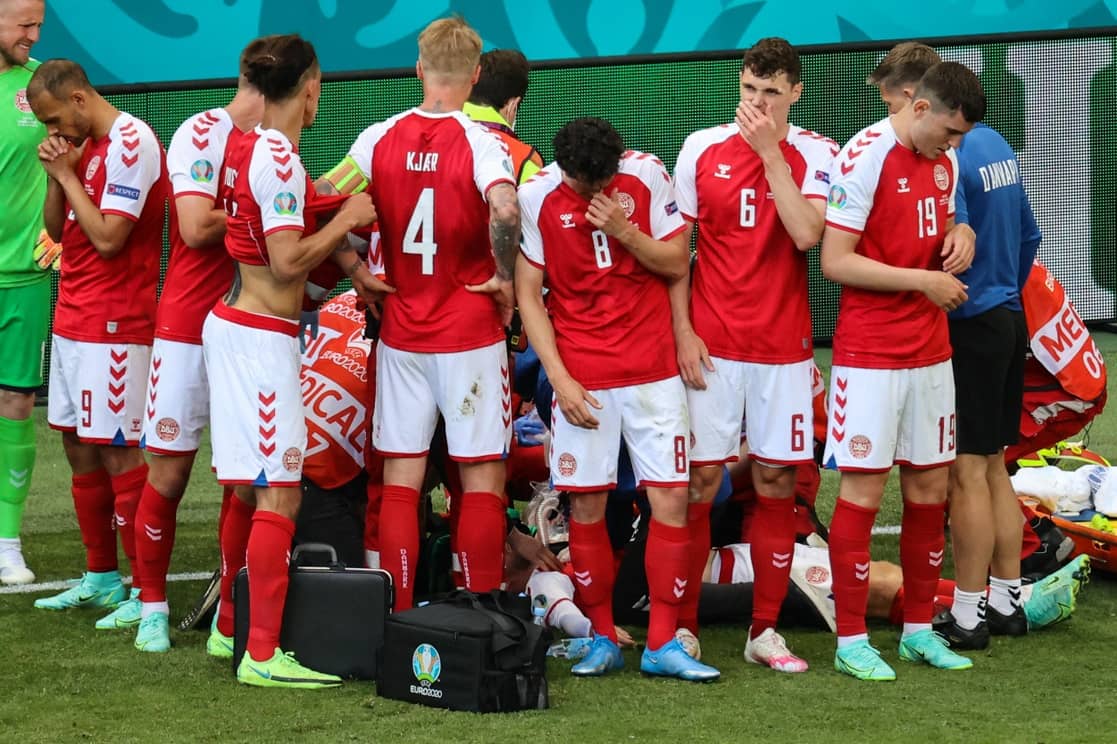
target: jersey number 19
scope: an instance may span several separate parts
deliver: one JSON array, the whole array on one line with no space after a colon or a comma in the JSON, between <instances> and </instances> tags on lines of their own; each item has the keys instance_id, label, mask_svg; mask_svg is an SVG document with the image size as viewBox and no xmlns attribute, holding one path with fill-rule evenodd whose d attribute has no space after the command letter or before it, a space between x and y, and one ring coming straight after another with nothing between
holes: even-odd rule
<instances>
[{"instance_id":1,"label":"jersey number 19","mask_svg":"<svg viewBox=\"0 0 1117 744\"><path fill-rule=\"evenodd\" d=\"M930 237L936 236L938 232L937 219L937 215L934 197L928 197L917 201L917 206L919 229L919 238Z\"/></svg>"}]
</instances>

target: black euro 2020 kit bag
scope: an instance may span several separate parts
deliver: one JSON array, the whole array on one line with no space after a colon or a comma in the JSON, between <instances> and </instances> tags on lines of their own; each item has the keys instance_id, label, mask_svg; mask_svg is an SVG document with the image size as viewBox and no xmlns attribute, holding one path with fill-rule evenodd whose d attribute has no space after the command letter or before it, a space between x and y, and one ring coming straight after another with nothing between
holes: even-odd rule
<instances>
[{"instance_id":1,"label":"black euro 2020 kit bag","mask_svg":"<svg viewBox=\"0 0 1117 744\"><path fill-rule=\"evenodd\" d=\"M383 637L384 624L392 605L392 585L390 573L379 569L349 568L340 562L332 546L322 543L305 543L295 547L292 553L288 588L283 614L280 645L284 651L293 653L300 663L316 671L335 674L344 678L375 679ZM249 625L249 576L243 568L234 582L234 620L235 628L233 667L235 671L246 648ZM303 565L308 556L328 555L328 565Z\"/></svg>"},{"instance_id":2,"label":"black euro 2020 kit bag","mask_svg":"<svg viewBox=\"0 0 1117 744\"><path fill-rule=\"evenodd\" d=\"M498 591L480 595L462 590L427 605L391 615L386 622L377 693L383 697L460 711L497 712L548 708L549 700L545 669L545 657L551 633L533 622L529 599Z\"/></svg>"}]
</instances>

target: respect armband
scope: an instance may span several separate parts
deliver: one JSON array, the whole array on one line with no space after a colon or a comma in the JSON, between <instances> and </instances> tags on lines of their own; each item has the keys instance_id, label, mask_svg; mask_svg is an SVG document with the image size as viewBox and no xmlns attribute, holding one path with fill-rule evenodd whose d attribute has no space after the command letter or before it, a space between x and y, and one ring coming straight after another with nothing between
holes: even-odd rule
<instances>
[{"instance_id":1,"label":"respect armband","mask_svg":"<svg viewBox=\"0 0 1117 744\"><path fill-rule=\"evenodd\" d=\"M359 166L352 156L348 155L324 175L325 179L335 186L338 192L344 194L361 192L368 186L369 182L364 176Z\"/></svg>"}]
</instances>

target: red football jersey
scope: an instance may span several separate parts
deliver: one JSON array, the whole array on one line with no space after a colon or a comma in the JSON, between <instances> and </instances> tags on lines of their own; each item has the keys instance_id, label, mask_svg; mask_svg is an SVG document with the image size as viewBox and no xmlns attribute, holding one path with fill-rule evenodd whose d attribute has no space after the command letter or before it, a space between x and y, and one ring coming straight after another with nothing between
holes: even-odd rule
<instances>
[{"instance_id":1,"label":"red football jersey","mask_svg":"<svg viewBox=\"0 0 1117 744\"><path fill-rule=\"evenodd\" d=\"M186 244L180 233L176 205L172 197L170 204L170 258L157 311L155 335L159 338L200 345L202 326L206 316L220 297L230 288L234 275L233 262L221 241L196 249ZM224 205L220 189L220 178L227 148L242 135L224 109L216 108L196 115L180 125L172 139L167 155L167 166L173 197L190 195L209 199L218 209Z\"/></svg>"},{"instance_id":2,"label":"red football jersey","mask_svg":"<svg viewBox=\"0 0 1117 744\"><path fill-rule=\"evenodd\" d=\"M856 252L874 260L896 267L942 270L941 251L949 221L953 217L958 166L953 149L931 161L901 144L888 118L856 134L835 159L826 217L828 229L846 230L860 236ZM929 366L952 357L946 314L921 292L879 292L843 286L834 338L833 364L864 368L890 369Z\"/></svg>"},{"instance_id":3,"label":"red football jersey","mask_svg":"<svg viewBox=\"0 0 1117 744\"><path fill-rule=\"evenodd\" d=\"M563 183L560 166L552 163L519 188L523 235L522 253L531 263L546 271L547 301L560 356L570 373L587 389L598 390L658 381L679 374L666 281L644 268L629 250L585 219L589 202ZM629 150L622 159L619 172L602 191L621 201L628 218L644 232L661 241L675 236L685 228L664 164L653 156Z\"/></svg>"},{"instance_id":4,"label":"red football jersey","mask_svg":"<svg viewBox=\"0 0 1117 744\"><path fill-rule=\"evenodd\" d=\"M298 154L286 136L277 130L265 130L258 126L253 131L243 135L227 150L222 181L232 194L224 200L228 217L224 247L233 260L249 265L259 266L270 265L265 237L280 230L304 230L307 193L313 193L313 187Z\"/></svg>"},{"instance_id":5,"label":"red football jersey","mask_svg":"<svg viewBox=\"0 0 1117 744\"><path fill-rule=\"evenodd\" d=\"M393 348L416 352L456 352L490 345L504 337L500 316L490 295L467 292L464 285L485 283L496 271L489 234L489 211L486 200L489 189L500 182L514 184L510 156L498 136L459 113L431 114L413 109L365 129L348 152L370 182L370 193L376 206L385 272L398 292L386 296L380 338Z\"/></svg>"},{"instance_id":6,"label":"red football jersey","mask_svg":"<svg viewBox=\"0 0 1117 744\"><path fill-rule=\"evenodd\" d=\"M307 428L307 444L302 475L320 487L328 489L341 487L357 476L363 467L372 405L367 377L368 360L373 343L364 337L364 313L356 308L356 293L351 290L330 300L319 311L319 334L308 346L302 357L301 381Z\"/></svg>"},{"instance_id":7,"label":"red football jersey","mask_svg":"<svg viewBox=\"0 0 1117 744\"><path fill-rule=\"evenodd\" d=\"M149 125L122 111L105 137L88 141L76 170L85 190L104 215L120 215L135 223L121 251L111 258L101 258L81 228L68 202L62 236L63 254L53 332L68 339L100 343L152 344L167 184L164 151Z\"/></svg>"},{"instance_id":8,"label":"red football jersey","mask_svg":"<svg viewBox=\"0 0 1117 744\"><path fill-rule=\"evenodd\" d=\"M675 170L675 184L679 207L685 218L697 224L697 257L691 291L691 322L713 356L740 361L779 364L799 362L812 357L811 319L808 297L808 263L806 253L797 249L781 220L760 159L733 123L691 133L682 147ZM836 142L793 125L780 147L794 180L807 199L826 200L831 160L838 150Z\"/></svg>"}]
</instances>

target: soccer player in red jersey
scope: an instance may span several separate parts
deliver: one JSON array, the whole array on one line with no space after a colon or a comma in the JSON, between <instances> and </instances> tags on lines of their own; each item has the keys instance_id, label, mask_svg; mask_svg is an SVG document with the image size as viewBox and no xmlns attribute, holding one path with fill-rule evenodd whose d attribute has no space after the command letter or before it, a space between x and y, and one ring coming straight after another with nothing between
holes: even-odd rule
<instances>
[{"instance_id":1,"label":"soccer player in red jersey","mask_svg":"<svg viewBox=\"0 0 1117 744\"><path fill-rule=\"evenodd\" d=\"M142 617L134 645L141 651L164 652L170 649L166 577L174 542L177 509L188 482L203 429L209 418L209 393L201 340L202 326L207 314L233 283L234 263L224 248L226 216L220 191L220 176L227 146L258 124L263 110L263 97L245 78L245 61L263 42L257 39L242 51L237 94L225 107L211 109L191 117L177 129L168 148L167 165L173 197L170 215L170 259L157 312L141 445L150 455L147 481L137 511L137 551L142 587ZM210 653L228 658L232 653L231 583L243 562L243 542L222 564L229 574L221 583L226 602L221 608L225 636L215 633L207 647ZM247 528L253 510L243 502L231 503L232 486L226 486L224 504Z\"/></svg>"},{"instance_id":2,"label":"soccer player in red jersey","mask_svg":"<svg viewBox=\"0 0 1117 744\"><path fill-rule=\"evenodd\" d=\"M511 434L510 381L503 326L510 320L513 305L512 277L521 224L511 162L501 139L460 112L479 73L481 38L462 19L435 20L420 34L417 70L424 92L422 104L362 131L345 159L327 177L334 190L347 193L367 187L377 208L385 272L396 292L386 295L377 353L376 390L372 428L374 449L385 457L380 529L380 565L394 575L397 610L411 607L419 539L418 506L430 444L440 413L445 421L449 456L459 464L463 483L457 549L467 588L485 592L501 585L505 528L504 488L506 455Z\"/></svg>"},{"instance_id":3,"label":"soccer player in red jersey","mask_svg":"<svg viewBox=\"0 0 1117 744\"><path fill-rule=\"evenodd\" d=\"M236 672L239 682L256 686L310 688L337 686L341 679L309 670L278 646L288 578L288 558L301 496L300 479L307 434L299 379L298 320L307 274L334 251L350 230L372 223L376 216L367 195L351 196L319 231L307 234L307 199L314 192L297 151L301 130L313 123L318 109L321 76L314 47L296 35L270 36L245 62L247 80L265 97L262 123L241 138L226 154L222 180L232 190L225 200L227 219L225 247L236 263L236 278L233 287L206 317L202 335L211 399L211 430L217 479L224 485L237 485L237 498L256 504L246 548L249 583L250 627L246 651Z\"/></svg>"},{"instance_id":4,"label":"soccer player in red jersey","mask_svg":"<svg viewBox=\"0 0 1117 744\"><path fill-rule=\"evenodd\" d=\"M838 148L833 141L788 123L789 109L802 93L800 60L794 49L784 39L767 37L745 52L740 73L740 99L735 123L701 130L687 137L674 171L679 207L690 229L698 228L697 259L688 307L686 280L671 286L680 367L687 385L692 435L691 486L699 499L690 504L688 518L692 541L688 596L680 622L697 632L697 592L710 543L709 512L722 476L722 465L736 460L744 413L757 497L753 551L757 558L753 617L745 650L745 660L785 672L805 672L807 663L790 652L775 627L788 584L794 536L796 466L812 463L812 381L813 355L806 254L822 235L831 161Z\"/></svg>"},{"instance_id":5,"label":"soccer player in red jersey","mask_svg":"<svg viewBox=\"0 0 1117 744\"><path fill-rule=\"evenodd\" d=\"M81 606L118 607L95 624L98 629L133 627L141 620L136 581L129 600L117 569L116 530L136 576L134 517L148 470L139 448L146 374L151 350L166 194L166 171L162 147L147 124L117 109L94 91L80 65L66 60L50 60L39 66L28 85L28 98L36 116L46 125L49 136L40 146L40 158L49 178L43 218L49 235L65 244L53 330L48 422L62 433L63 447L73 473L73 498L87 558L87 571L78 585L55 596L36 600L35 607L58 610Z\"/></svg>"},{"instance_id":6,"label":"soccer player in red jersey","mask_svg":"<svg viewBox=\"0 0 1117 744\"><path fill-rule=\"evenodd\" d=\"M962 64L941 62L926 72L913 95L913 104L856 134L834 161L822 249L822 267L825 277L844 285L834 341L829 411L831 418L824 461L841 471L841 484L829 534L839 643L834 663L839 671L863 680L893 680L896 673L869 644L865 621L871 531L890 469L898 463L904 503L900 549L904 575L905 610L899 657L946 669L966 669L973 662L951 651L931 627L934 593L944 557L944 518L949 466L955 457L954 388L946 313L966 300L965 285L944 268L945 236L952 226L958 169L952 149L985 113L985 97L977 77Z\"/></svg>"},{"instance_id":7,"label":"soccer player in red jersey","mask_svg":"<svg viewBox=\"0 0 1117 744\"><path fill-rule=\"evenodd\" d=\"M596 636L588 656L571 669L576 676L598 676L623 666L612 616L613 555L604 521L607 492L616 486L619 448L622 437L630 454L638 486L646 488L652 510L647 549L650 606L648 642L640 664L643 672L695 681L717 680L720 672L691 658L676 639L679 609L688 583L687 483L689 426L685 391L675 356L667 282L685 278L689 256L684 224L664 165L652 155L625 150L619 133L605 120L589 118L568 122L554 138L556 161L520 187L524 242L516 273L518 303L526 331L554 388L551 465L554 488L572 493L570 544L575 581ZM545 283L549 290L546 307L541 293Z\"/></svg>"}]
</instances>

